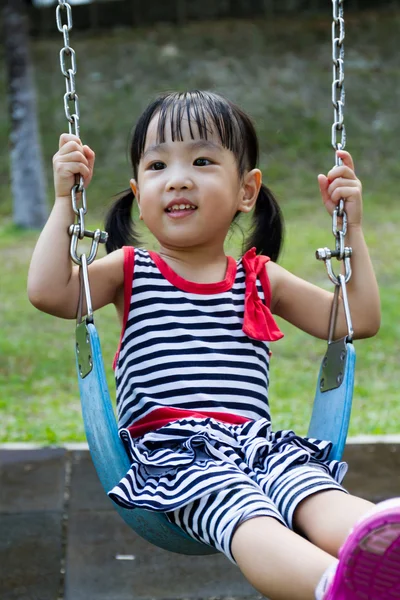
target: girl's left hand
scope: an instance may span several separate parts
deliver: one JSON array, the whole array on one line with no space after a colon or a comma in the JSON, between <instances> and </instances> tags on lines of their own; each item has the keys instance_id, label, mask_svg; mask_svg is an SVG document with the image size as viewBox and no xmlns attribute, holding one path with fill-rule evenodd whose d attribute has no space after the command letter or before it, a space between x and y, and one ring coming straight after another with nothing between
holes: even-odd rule
<instances>
[{"instance_id":1,"label":"girl's left hand","mask_svg":"<svg viewBox=\"0 0 400 600\"><path fill-rule=\"evenodd\" d=\"M345 211L347 215L347 220L348 226L360 225L362 218L362 185L360 181L356 176L354 170L354 164L351 155L347 152L343 150L337 150L337 156L342 159L343 165L334 167L326 176L321 174L317 176L323 201L330 216L342 197L345 201Z\"/></svg>"}]
</instances>

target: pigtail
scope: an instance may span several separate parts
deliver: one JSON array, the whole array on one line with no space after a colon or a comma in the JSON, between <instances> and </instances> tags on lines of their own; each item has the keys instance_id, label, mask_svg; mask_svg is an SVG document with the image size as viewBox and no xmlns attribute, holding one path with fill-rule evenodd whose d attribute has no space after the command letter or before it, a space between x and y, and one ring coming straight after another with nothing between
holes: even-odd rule
<instances>
[{"instance_id":1,"label":"pigtail","mask_svg":"<svg viewBox=\"0 0 400 600\"><path fill-rule=\"evenodd\" d=\"M252 227L249 236L244 244L244 252L253 247L257 248L255 253L269 256L276 263L282 247L284 234L284 222L282 213L276 200L269 188L262 184L258 195L253 214Z\"/></svg>"},{"instance_id":2,"label":"pigtail","mask_svg":"<svg viewBox=\"0 0 400 600\"><path fill-rule=\"evenodd\" d=\"M138 246L139 242L132 217L132 208L135 196L130 188L121 193L109 210L105 219L105 229L108 233L108 240L106 243L106 251L109 253L124 246Z\"/></svg>"}]
</instances>

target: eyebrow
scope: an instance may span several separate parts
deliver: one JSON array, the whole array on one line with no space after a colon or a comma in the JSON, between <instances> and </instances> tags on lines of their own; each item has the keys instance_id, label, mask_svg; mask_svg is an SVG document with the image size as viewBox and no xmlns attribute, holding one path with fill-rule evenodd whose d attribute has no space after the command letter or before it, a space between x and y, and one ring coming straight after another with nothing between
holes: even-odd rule
<instances>
[{"instance_id":1,"label":"eyebrow","mask_svg":"<svg viewBox=\"0 0 400 600\"><path fill-rule=\"evenodd\" d=\"M188 143L189 150L198 150L202 149L215 150L221 150L222 146L216 143L209 140L198 140ZM154 144L148 147L148 148L143 155L143 159L145 159L147 155L151 153L151 152L162 151L168 148L169 144L170 143L164 142L162 143Z\"/></svg>"}]
</instances>

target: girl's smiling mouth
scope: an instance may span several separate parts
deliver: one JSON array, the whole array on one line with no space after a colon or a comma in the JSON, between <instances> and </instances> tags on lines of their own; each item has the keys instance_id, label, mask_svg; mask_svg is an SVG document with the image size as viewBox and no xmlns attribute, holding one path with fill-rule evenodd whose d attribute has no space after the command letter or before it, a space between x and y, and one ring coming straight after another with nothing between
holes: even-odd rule
<instances>
[{"instance_id":1,"label":"girl's smiling mouth","mask_svg":"<svg viewBox=\"0 0 400 600\"><path fill-rule=\"evenodd\" d=\"M196 206L185 198L179 198L170 202L167 206L165 212L171 217L176 218L185 217L191 214L197 210L197 206Z\"/></svg>"}]
</instances>

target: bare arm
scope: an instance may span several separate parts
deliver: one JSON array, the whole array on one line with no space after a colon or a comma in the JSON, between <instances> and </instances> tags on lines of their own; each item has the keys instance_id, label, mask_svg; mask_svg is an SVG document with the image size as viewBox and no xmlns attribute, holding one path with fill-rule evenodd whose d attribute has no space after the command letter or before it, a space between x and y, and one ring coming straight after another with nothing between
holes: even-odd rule
<instances>
[{"instance_id":1,"label":"bare arm","mask_svg":"<svg viewBox=\"0 0 400 600\"><path fill-rule=\"evenodd\" d=\"M271 261L267 266L273 292L272 311L289 322L310 334L321 339L327 339L333 294L296 276ZM347 288L355 338L364 338L374 336L380 328L380 302L377 284L361 229L350 235L347 243L353 247L352 267L353 273ZM340 298L334 339L344 337L347 333L347 327L342 300Z\"/></svg>"},{"instance_id":2,"label":"bare arm","mask_svg":"<svg viewBox=\"0 0 400 600\"><path fill-rule=\"evenodd\" d=\"M76 317L79 293L79 280L78 267L74 267L69 254L70 238L67 227L74 221L70 192L75 180L75 176L78 172L85 178L85 188L89 183L93 172L94 154L87 146L83 147L76 136L63 134L60 139L60 149L53 159L56 199L52 211L35 247L28 274L28 297L32 304L40 310L59 317L71 319ZM94 310L114 301L123 283L123 250L117 250L106 257L95 261L89 268L89 273L92 301Z\"/></svg>"},{"instance_id":3,"label":"bare arm","mask_svg":"<svg viewBox=\"0 0 400 600\"><path fill-rule=\"evenodd\" d=\"M76 318L79 294L79 268L72 263L69 252L70 237L68 233L68 226L73 222L72 217L65 208L66 204L56 202L47 223L40 236L35 248L31 261L28 277L28 296L31 303L40 310L61 318L72 319ZM114 303L117 295L123 284L123 251L120 249L103 258L94 261L88 268L93 311L110 303ZM83 311L85 315L86 306L84 301Z\"/></svg>"},{"instance_id":4,"label":"bare arm","mask_svg":"<svg viewBox=\"0 0 400 600\"><path fill-rule=\"evenodd\" d=\"M345 243L353 248L352 262L352 276L347 286L350 309L352 317L355 338L371 337L376 334L380 326L380 302L378 286L361 225L362 208L361 185L355 176L352 159L347 152L341 151L344 166L333 169L328 175L329 179L321 175L319 179L322 196L327 209L330 214L341 197L345 198L348 217L348 230ZM272 308L273 312L303 330L319 338L327 339L333 294L295 276L274 263L268 263L267 267L273 291L273 299ZM335 339L346 336L347 327L342 300L340 298L335 335Z\"/></svg>"}]
</instances>

